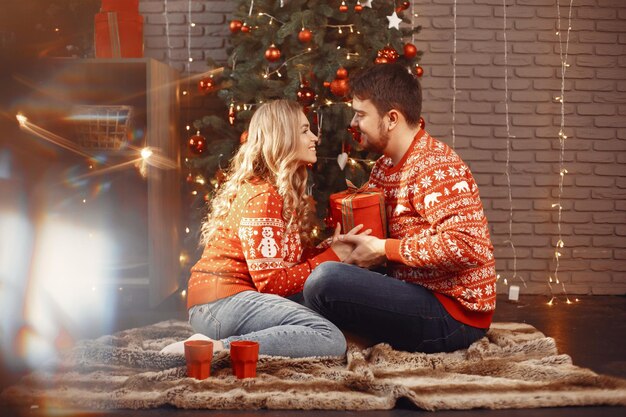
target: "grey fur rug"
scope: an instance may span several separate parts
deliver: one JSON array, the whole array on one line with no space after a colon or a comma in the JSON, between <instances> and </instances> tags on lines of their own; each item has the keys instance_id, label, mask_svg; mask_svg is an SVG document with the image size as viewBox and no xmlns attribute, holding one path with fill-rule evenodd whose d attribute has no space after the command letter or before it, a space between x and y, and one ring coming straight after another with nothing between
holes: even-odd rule
<instances>
[{"instance_id":1,"label":"grey fur rug","mask_svg":"<svg viewBox=\"0 0 626 417\"><path fill-rule=\"evenodd\" d=\"M345 359L321 358L294 359L271 357L260 357L257 379L238 380L233 377L226 352L213 360L212 377L203 381L187 378L183 358L158 353L162 347L189 336L192 332L188 324L180 321L167 321L81 342L54 369L27 374L18 384L2 391L0 403L16 406L33 406L90 409L141 409L165 406L192 409L292 409L377 410L393 408L399 398L405 398L420 408L430 410L484 408L493 409L596 405L626 405L626 380L596 374L590 370L574 366L569 356L558 353L553 339L545 336L530 325L515 323L494 323L487 336L467 349L452 353L426 354L395 351L383 343L363 350L351 344Z\"/></svg>"}]
</instances>

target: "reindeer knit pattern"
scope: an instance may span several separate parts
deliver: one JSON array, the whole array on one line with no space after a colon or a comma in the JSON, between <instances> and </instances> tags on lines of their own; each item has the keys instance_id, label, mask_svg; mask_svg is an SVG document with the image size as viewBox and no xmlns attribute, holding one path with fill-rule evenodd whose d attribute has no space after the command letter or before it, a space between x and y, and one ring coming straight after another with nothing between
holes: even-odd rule
<instances>
[{"instance_id":1,"label":"reindeer knit pattern","mask_svg":"<svg viewBox=\"0 0 626 417\"><path fill-rule=\"evenodd\" d=\"M453 150L420 129L402 160L394 167L389 157L382 156L376 163L370 176L369 186L379 188L384 191L389 230L389 238L384 245L388 260L388 274L397 279L418 284L432 291L453 318L466 324L481 328L489 327L495 309L496 291L495 262L487 222L476 184L468 167Z\"/></svg>"},{"instance_id":2,"label":"reindeer knit pattern","mask_svg":"<svg viewBox=\"0 0 626 417\"><path fill-rule=\"evenodd\" d=\"M295 227L288 230L282 215L283 207L282 199L274 187L262 180L242 185L232 204L228 217L222 221L215 237L207 245L200 260L192 268L188 288L188 308L200 304L204 304L248 290L276 294L285 297L302 291L305 281L313 269L322 262L339 260L334 251L328 248L307 259L302 247L299 233Z\"/></svg>"}]
</instances>

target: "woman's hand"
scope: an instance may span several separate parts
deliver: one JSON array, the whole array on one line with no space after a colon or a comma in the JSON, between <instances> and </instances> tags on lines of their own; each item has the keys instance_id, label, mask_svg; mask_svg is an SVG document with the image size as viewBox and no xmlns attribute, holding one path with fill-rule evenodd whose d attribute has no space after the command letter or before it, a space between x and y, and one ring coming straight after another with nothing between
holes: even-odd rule
<instances>
[{"instance_id":1,"label":"woman's hand","mask_svg":"<svg viewBox=\"0 0 626 417\"><path fill-rule=\"evenodd\" d=\"M342 240L341 230L341 226L338 222L332 238L332 242L330 246L342 262L351 254L353 249L355 245L351 243ZM358 232L365 227L361 224L355 227L343 236L354 236L359 235L364 236L368 235L373 231L369 228L361 233Z\"/></svg>"}]
</instances>

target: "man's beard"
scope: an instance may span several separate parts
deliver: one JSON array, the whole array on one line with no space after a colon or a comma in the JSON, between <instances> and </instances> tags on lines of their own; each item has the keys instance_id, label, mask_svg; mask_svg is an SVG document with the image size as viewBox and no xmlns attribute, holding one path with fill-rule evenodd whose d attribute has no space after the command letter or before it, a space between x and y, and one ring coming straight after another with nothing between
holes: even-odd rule
<instances>
[{"instance_id":1,"label":"man's beard","mask_svg":"<svg viewBox=\"0 0 626 417\"><path fill-rule=\"evenodd\" d=\"M386 148L390 140L389 133L385 130L381 120L378 127L378 138L376 142L371 141L371 136L367 135L366 145L365 143L364 149L372 152L382 154Z\"/></svg>"}]
</instances>

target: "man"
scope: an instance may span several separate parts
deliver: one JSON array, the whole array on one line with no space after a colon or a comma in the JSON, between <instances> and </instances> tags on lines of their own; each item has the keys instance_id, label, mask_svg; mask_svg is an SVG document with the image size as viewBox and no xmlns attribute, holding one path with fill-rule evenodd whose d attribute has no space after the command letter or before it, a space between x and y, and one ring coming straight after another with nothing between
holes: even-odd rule
<instances>
[{"instance_id":1,"label":"man","mask_svg":"<svg viewBox=\"0 0 626 417\"><path fill-rule=\"evenodd\" d=\"M496 278L492 245L477 186L467 166L451 148L431 137L419 127L421 108L421 90L418 80L404 66L397 64L384 64L371 67L352 77L350 85L355 115L350 124L361 132L362 147L383 154L371 172L369 185L384 191L388 225L388 239L381 239L367 235L343 236L344 241L355 245L353 252L343 263L327 262L318 266L305 283L304 296L306 305L323 315L340 327L375 342L385 342L400 350L428 352L447 352L464 348L484 336L490 325L495 307ZM386 275L371 269L386 266Z\"/></svg>"}]
</instances>

